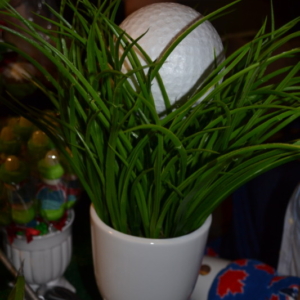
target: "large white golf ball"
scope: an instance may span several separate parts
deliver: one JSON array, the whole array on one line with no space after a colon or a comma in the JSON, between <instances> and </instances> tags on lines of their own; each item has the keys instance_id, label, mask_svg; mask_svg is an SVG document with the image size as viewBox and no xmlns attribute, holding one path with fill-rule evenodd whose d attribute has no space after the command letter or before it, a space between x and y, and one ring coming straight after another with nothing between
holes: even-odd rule
<instances>
[{"instance_id":1,"label":"large white golf ball","mask_svg":"<svg viewBox=\"0 0 300 300\"><path fill-rule=\"evenodd\" d=\"M188 35L174 50L170 55L159 71L172 105L179 101L184 101L196 88L200 87L207 76L214 68L216 64L223 60L223 46L220 37L210 22L205 21ZM157 59L170 43L189 26L200 19L202 15L192 8L176 3L156 3L144 7L136 11L130 15L121 23L120 27L134 39L135 39L145 34L138 42L153 61ZM162 94L156 80L153 80L151 89L155 102L157 113L163 113L166 109ZM131 67L127 60L123 70L124 72L130 71ZM143 66L146 64L145 60L139 53L139 58Z\"/></svg>"}]
</instances>

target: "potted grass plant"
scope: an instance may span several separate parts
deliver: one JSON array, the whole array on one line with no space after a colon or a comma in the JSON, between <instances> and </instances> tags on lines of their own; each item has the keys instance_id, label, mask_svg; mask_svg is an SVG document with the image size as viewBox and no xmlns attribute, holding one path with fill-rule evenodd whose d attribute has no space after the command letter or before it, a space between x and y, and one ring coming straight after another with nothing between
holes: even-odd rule
<instances>
[{"instance_id":1,"label":"potted grass plant","mask_svg":"<svg viewBox=\"0 0 300 300\"><path fill-rule=\"evenodd\" d=\"M299 117L299 75L300 63L273 70L272 65L279 60L299 55L300 49L293 49L283 52L279 51L280 47L292 39L299 38L300 32L289 32L300 21L299 17L276 29L273 20L269 31L266 21L254 38L218 64L201 85L177 108L168 110L163 117L157 113L151 90L151 84L154 79L158 81L167 108L168 98L159 71L169 56L179 43L206 20L216 17L235 3L230 4L192 24L173 41L156 61L152 61L139 44L139 39L131 39L115 22L116 12L120 1L105 2L96 6L88 0L74 2L64 0L58 12L53 10L52 31L48 31L25 19L9 6L3 14L12 15L25 24L25 34L16 28L0 26L5 30L22 38L40 51L56 66L58 75L54 75L25 53L21 53L43 74L52 87L32 78L32 83L42 90L52 102L54 110L59 114L59 119L51 115L43 119L40 111L4 94L0 100L9 107L38 125L54 142L57 148L63 153L81 182L92 204L91 211L92 234L97 241L93 245L95 268L98 264L103 271L95 271L100 291L105 299L188 299L194 286L204 245L197 242L192 246L197 252L192 260L191 276L184 273L183 265L175 266L167 260L173 255L168 252L163 255L161 260L148 249L172 240L177 241L197 232L202 225L208 229L211 214L226 197L239 187L264 172L300 157L299 140L288 143L272 143L269 138ZM125 243L136 238L141 240L138 251ZM143 66L138 58L136 49L147 58L147 65ZM119 235L124 242L123 246L103 236L114 237ZM185 276L191 281L185 287L175 288ZM129 61L132 68L126 73L121 69L125 60ZM156 263L164 269L173 266L166 273L150 267ZM101 223L106 231L98 236L96 223ZM72 19L63 17L65 7L72 11ZM102 255L97 246L105 248L111 257ZM133 87L129 79L134 76L137 84ZM120 294L110 297L110 292L121 290ZM6 45L16 52L21 52L16 46ZM179 252L193 255L183 247ZM187 261L177 257L175 261ZM48 44L46 36L53 42ZM170 248L180 249L178 245Z\"/></svg>"}]
</instances>

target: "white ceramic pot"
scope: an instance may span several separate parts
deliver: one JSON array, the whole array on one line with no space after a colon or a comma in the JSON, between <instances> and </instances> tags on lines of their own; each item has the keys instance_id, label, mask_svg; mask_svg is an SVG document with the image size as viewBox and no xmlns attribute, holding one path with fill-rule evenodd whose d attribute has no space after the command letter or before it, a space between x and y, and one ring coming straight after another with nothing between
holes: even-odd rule
<instances>
[{"instance_id":1,"label":"white ceramic pot","mask_svg":"<svg viewBox=\"0 0 300 300\"><path fill-rule=\"evenodd\" d=\"M191 295L198 278L198 274L202 259L212 218L208 218L201 228L185 236L167 239L151 239L135 237L121 233L111 228L102 222L97 215L92 205L90 210L91 220L92 246L93 251L94 269L97 284L100 292L104 300L187 300Z\"/></svg>"},{"instance_id":2,"label":"white ceramic pot","mask_svg":"<svg viewBox=\"0 0 300 300\"><path fill-rule=\"evenodd\" d=\"M35 236L31 242L27 243L26 238L22 236L16 237L11 245L6 238L5 245L5 251L8 258L17 270L18 270L22 267L26 281L34 290L43 285L61 285L59 281L66 281L61 279L70 262L72 254L72 225L75 215L73 210L69 210L68 221L61 231L54 232L40 236Z\"/></svg>"}]
</instances>

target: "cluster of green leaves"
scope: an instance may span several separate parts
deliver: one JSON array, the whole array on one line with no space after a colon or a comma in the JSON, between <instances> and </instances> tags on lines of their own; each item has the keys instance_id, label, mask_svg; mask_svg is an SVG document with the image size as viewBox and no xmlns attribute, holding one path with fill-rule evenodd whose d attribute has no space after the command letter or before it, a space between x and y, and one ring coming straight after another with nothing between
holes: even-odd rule
<instances>
[{"instance_id":1,"label":"cluster of green leaves","mask_svg":"<svg viewBox=\"0 0 300 300\"><path fill-rule=\"evenodd\" d=\"M22 54L40 69L53 86L50 90L35 82L50 98L60 117L54 122L40 119L41 113L33 108L26 108L16 101L12 101L5 97L1 100L21 114L35 122L50 136L60 150L64 152L90 198L100 218L117 230L133 235L156 238L163 238L179 236L197 229L224 199L239 187L256 176L281 164L300 158L300 146L298 141L287 143L273 143L267 142L272 136L300 116L300 98L299 77L300 63L269 71L273 64L282 59L299 55L300 49L278 52L281 46L300 37L300 33L290 31L300 19L296 19L277 29L273 27L268 33L266 22L252 41L243 46L218 65L208 77L203 85L175 110L170 109L164 117L157 114L151 92L151 83L154 78L159 82L167 107L169 107L168 97L159 74L159 69L172 51L181 40L204 21L218 15L234 4L230 4L207 16L190 27L175 40L157 61L152 62L138 44L138 40L132 40L113 22L120 1L104 1L96 7L87 0L80 0L75 4L68 0L62 0L60 13L53 12L57 19L51 20L57 29L51 38L57 43L55 47L46 42L38 31L46 31L19 16L11 7L8 13L13 13L27 25L30 38L24 37L52 61L58 69L59 76L55 78L24 53ZM142 66L135 51L136 47L148 60L147 70ZM70 7L74 15L70 22L63 17L64 6ZM129 73L123 75L122 66L126 58L133 68ZM138 86L133 88L128 79L135 76ZM204 95L204 99L200 104L194 105ZM71 151L71 155L65 149L66 145ZM16 30L15 34L24 36ZM57 129L56 122L61 124Z\"/></svg>"}]
</instances>

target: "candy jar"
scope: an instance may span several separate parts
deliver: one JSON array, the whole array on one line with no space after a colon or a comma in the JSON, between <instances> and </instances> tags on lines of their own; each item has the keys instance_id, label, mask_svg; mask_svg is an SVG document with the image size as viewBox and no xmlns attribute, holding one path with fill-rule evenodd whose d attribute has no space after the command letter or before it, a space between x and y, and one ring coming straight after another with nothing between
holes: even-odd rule
<instances>
[{"instance_id":1,"label":"candy jar","mask_svg":"<svg viewBox=\"0 0 300 300\"><path fill-rule=\"evenodd\" d=\"M75 288L65 279L63 275L71 260L72 254L72 226L74 219L74 212L71 208L64 216L64 222L59 230L52 228L48 231L48 222L43 222L40 215L29 223L18 226L6 226L4 233L4 241L3 246L7 257L17 270L21 269L26 281L33 290L37 292L46 290L55 286L63 287L75 292ZM61 201L61 195L59 191L60 184L57 178L61 176L62 171L60 167L55 167L54 160L54 153L49 153L48 157L39 165L45 182L40 188L39 195L41 195L41 204L43 215L53 219L59 218L64 212L57 210L57 200ZM23 164L19 160L19 168L17 168L17 160L13 160L9 170L19 170ZM1 171L0 180L4 179L8 182L6 172ZM54 209L52 210L45 206L53 204Z\"/></svg>"},{"instance_id":2,"label":"candy jar","mask_svg":"<svg viewBox=\"0 0 300 300\"><path fill-rule=\"evenodd\" d=\"M43 218L49 221L56 221L60 219L64 215L65 211L65 205L67 198L66 189L63 183L62 178L64 174L64 170L58 159L58 154L56 150L49 150L43 159L39 161L38 166L38 170L40 175L41 181L37 191L36 198L40 204L40 213Z\"/></svg>"},{"instance_id":3,"label":"candy jar","mask_svg":"<svg viewBox=\"0 0 300 300\"><path fill-rule=\"evenodd\" d=\"M11 206L11 211L12 219L15 223L22 224L27 224L35 218L35 208L33 196L33 187L30 181L29 173L29 169L25 162L21 161L18 157L11 155L6 158L5 162L1 165L0 170L0 180L4 183L3 190L4 188L3 194L6 195L9 202Z\"/></svg>"}]
</instances>

